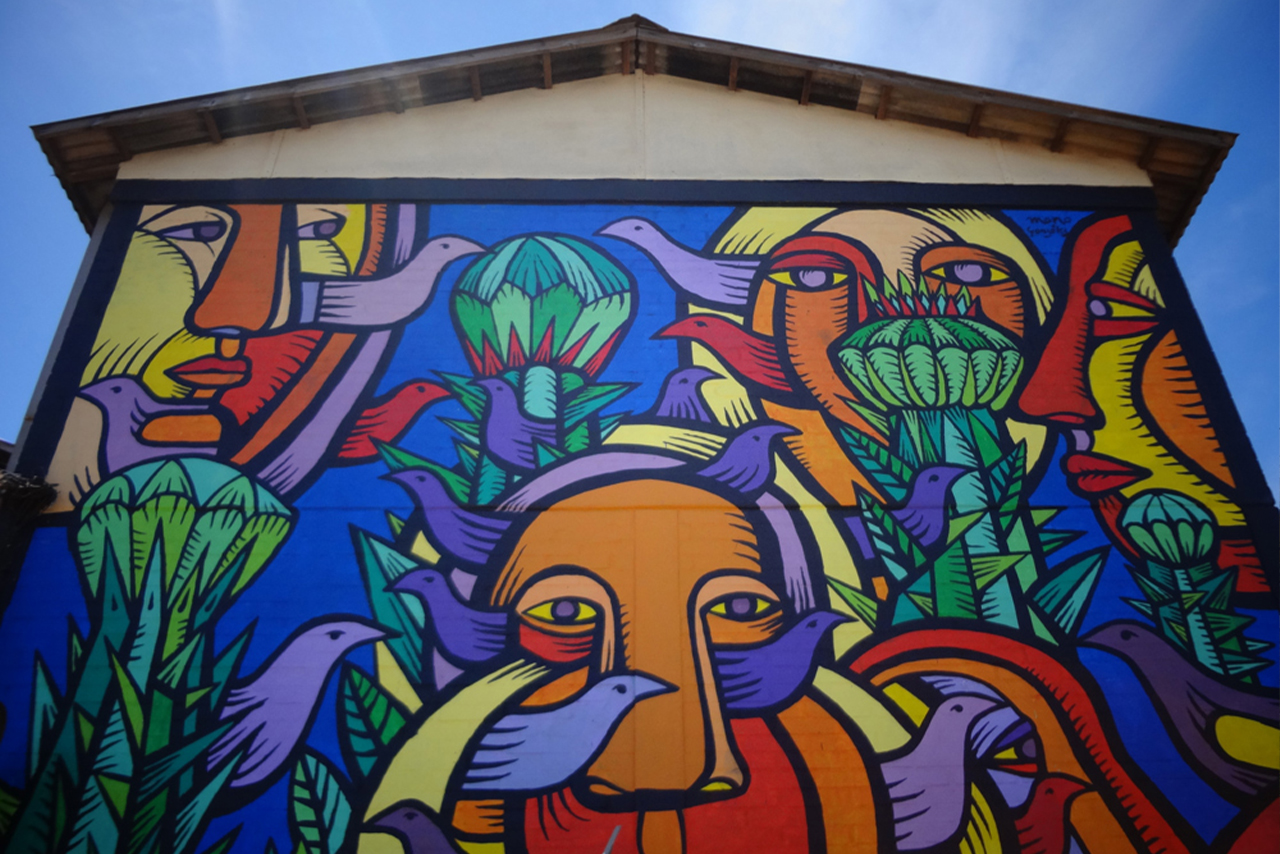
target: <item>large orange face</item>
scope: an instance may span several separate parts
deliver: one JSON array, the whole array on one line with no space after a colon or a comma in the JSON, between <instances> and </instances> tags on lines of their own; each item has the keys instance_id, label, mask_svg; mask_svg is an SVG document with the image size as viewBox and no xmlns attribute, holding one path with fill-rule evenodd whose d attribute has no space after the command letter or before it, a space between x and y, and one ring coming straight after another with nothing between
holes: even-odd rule
<instances>
[{"instance_id":1,"label":"large orange face","mask_svg":"<svg viewBox=\"0 0 1280 854\"><path fill-rule=\"evenodd\" d=\"M741 511L720 497L690 486L654 480L641 480L595 489L562 501L541 514L527 529L500 575L493 596L494 604L512 608L520 621L520 640L527 654L569 668L558 689L543 689L541 699L554 700L578 690L596 674L639 671L678 686L678 690L642 700L631 711L585 775L582 798L605 802L619 798L693 802L733 796L744 784L744 772L716 693L710 650L719 646L763 643L783 628L786 605L764 579L756 533Z\"/></svg>"}]
</instances>

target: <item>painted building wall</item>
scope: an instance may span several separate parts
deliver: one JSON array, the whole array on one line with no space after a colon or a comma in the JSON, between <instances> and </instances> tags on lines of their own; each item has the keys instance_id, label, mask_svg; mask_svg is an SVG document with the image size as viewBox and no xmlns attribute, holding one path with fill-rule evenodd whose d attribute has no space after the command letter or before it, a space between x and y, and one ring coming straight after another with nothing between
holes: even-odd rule
<instances>
[{"instance_id":1,"label":"painted building wall","mask_svg":"<svg viewBox=\"0 0 1280 854\"><path fill-rule=\"evenodd\" d=\"M59 484L59 502L32 536L1 624L0 810L8 851L863 851L1258 851L1277 845L1276 514L1150 208L1140 172L848 117L640 75L142 157L129 162L60 341L19 465ZM696 144L674 144L682 115ZM782 158L793 142L814 156Z\"/></svg>"}]
</instances>

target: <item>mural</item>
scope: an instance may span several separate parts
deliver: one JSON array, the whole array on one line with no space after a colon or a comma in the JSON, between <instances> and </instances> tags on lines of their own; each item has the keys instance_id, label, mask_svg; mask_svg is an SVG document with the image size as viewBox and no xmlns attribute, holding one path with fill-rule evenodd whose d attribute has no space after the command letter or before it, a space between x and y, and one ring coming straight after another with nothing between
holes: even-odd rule
<instances>
[{"instance_id":1,"label":"mural","mask_svg":"<svg viewBox=\"0 0 1280 854\"><path fill-rule=\"evenodd\" d=\"M1275 511L1149 213L1046 205L1038 211L989 207L429 203L425 201L234 203L118 204L21 465L56 482L60 497L32 537L0 627L0 831L7 852L477 854L850 851L1060 854L1274 850L1280 843L1280 724Z\"/></svg>"}]
</instances>

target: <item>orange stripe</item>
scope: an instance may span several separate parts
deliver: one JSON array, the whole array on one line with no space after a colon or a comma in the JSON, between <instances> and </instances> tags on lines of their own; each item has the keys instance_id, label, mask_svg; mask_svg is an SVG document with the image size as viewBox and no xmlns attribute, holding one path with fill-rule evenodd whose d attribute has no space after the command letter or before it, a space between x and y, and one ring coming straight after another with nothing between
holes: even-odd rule
<instances>
[{"instance_id":1,"label":"orange stripe","mask_svg":"<svg viewBox=\"0 0 1280 854\"><path fill-rule=\"evenodd\" d=\"M799 701L779 714L778 718L799 751L814 782L821 806L827 853L878 851L876 800L866 765L861 753L845 731L819 704L803 696Z\"/></svg>"},{"instance_id":2,"label":"orange stripe","mask_svg":"<svg viewBox=\"0 0 1280 854\"><path fill-rule=\"evenodd\" d=\"M290 427L322 392L330 376L335 372L343 357L356 341L357 335L349 333L333 333L323 345L320 352L311 365L263 424L230 460L237 465L244 465L264 450Z\"/></svg>"}]
</instances>

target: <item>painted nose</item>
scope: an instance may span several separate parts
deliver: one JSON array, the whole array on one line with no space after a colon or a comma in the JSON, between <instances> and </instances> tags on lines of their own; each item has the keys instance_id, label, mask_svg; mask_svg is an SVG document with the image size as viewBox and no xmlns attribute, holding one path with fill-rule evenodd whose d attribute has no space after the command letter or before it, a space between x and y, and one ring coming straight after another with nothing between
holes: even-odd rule
<instances>
[{"instance_id":1,"label":"painted nose","mask_svg":"<svg viewBox=\"0 0 1280 854\"><path fill-rule=\"evenodd\" d=\"M704 685L714 685L704 633L699 627L695 643L687 630L673 630L666 621L654 621L654 626L645 626L643 620L635 620L626 641L628 664L640 671L680 687L675 691L643 699L632 708L587 773L587 787L594 796L628 796L641 810L646 806L668 809L672 796L683 798L715 795L740 789L745 781L730 740L728 725L716 696L704 697Z\"/></svg>"},{"instance_id":2,"label":"painted nose","mask_svg":"<svg viewBox=\"0 0 1280 854\"><path fill-rule=\"evenodd\" d=\"M239 205L230 207L238 216L238 224L221 266L198 293L191 314L191 326L207 334L238 336L259 333L269 328L282 309L287 312L285 287L289 260L281 241L283 209L282 205Z\"/></svg>"}]
</instances>

